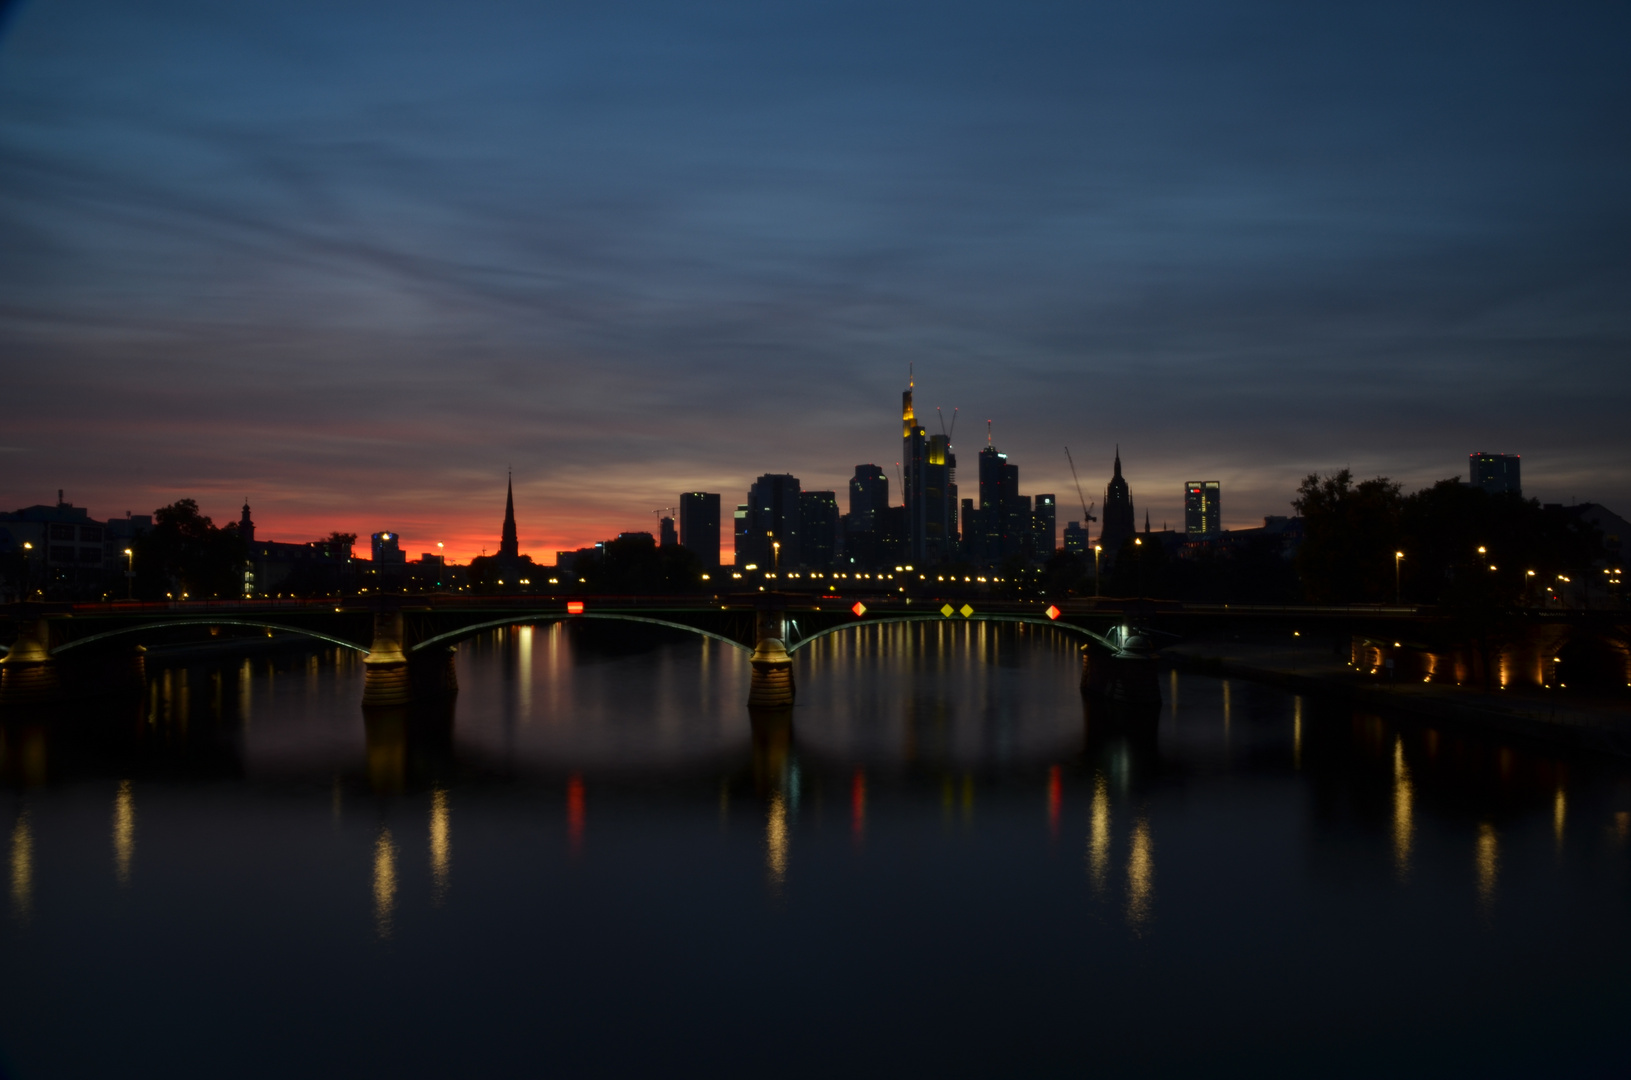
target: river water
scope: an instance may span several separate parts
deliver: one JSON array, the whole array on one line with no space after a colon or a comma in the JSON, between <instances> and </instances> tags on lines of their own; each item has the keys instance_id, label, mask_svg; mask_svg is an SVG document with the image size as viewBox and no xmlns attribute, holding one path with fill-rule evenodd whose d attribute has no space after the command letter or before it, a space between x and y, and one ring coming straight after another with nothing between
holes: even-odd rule
<instances>
[{"instance_id":1,"label":"river water","mask_svg":"<svg viewBox=\"0 0 1631 1080\"><path fill-rule=\"evenodd\" d=\"M363 719L360 663L331 652L149 661L144 698L7 729L0 750L10 917L0 927L0 1053L11 1076L586 1076L682 1071L711 1075L1622 1074L1631 1067L1631 771L1624 763L1406 722L1245 682L1167 672L1158 715L1124 718L1083 706L1074 641L1047 627L884 625L824 639L798 655L793 717L749 719L745 655L716 642L604 624L507 629L462 645L452 705Z\"/></svg>"}]
</instances>

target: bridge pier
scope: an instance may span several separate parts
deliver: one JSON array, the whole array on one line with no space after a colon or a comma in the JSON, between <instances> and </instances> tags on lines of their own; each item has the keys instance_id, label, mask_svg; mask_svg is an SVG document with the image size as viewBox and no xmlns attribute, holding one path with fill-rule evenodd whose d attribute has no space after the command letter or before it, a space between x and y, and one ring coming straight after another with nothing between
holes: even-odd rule
<instances>
[{"instance_id":1,"label":"bridge pier","mask_svg":"<svg viewBox=\"0 0 1631 1080\"><path fill-rule=\"evenodd\" d=\"M368 656L364 659L365 675L363 702L364 707L406 705L412 696L408 659L402 648L404 620L400 610L376 610L374 614L373 639Z\"/></svg>"},{"instance_id":2,"label":"bridge pier","mask_svg":"<svg viewBox=\"0 0 1631 1080\"><path fill-rule=\"evenodd\" d=\"M1082 692L1120 704L1137 705L1159 704L1161 700L1158 674L1158 662L1148 640L1127 626L1114 628L1109 636L1115 646L1113 650L1092 642L1081 647L1082 671L1080 684Z\"/></svg>"},{"instance_id":3,"label":"bridge pier","mask_svg":"<svg viewBox=\"0 0 1631 1080\"><path fill-rule=\"evenodd\" d=\"M756 646L750 660L752 670L749 703L750 709L791 707L794 703L795 691L791 659L785 647L785 611L779 607L763 607L756 612Z\"/></svg>"},{"instance_id":4,"label":"bridge pier","mask_svg":"<svg viewBox=\"0 0 1631 1080\"><path fill-rule=\"evenodd\" d=\"M50 653L50 624L43 612L29 612L20 619L20 633L10 650L0 661L0 704L11 705L37 703L56 697L61 689L57 663Z\"/></svg>"}]
</instances>

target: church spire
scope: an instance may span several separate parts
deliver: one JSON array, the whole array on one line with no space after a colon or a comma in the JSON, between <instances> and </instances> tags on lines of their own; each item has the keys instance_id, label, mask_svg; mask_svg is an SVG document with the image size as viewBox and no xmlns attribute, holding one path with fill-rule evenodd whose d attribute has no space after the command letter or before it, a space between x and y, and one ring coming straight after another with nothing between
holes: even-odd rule
<instances>
[{"instance_id":1,"label":"church spire","mask_svg":"<svg viewBox=\"0 0 1631 1080\"><path fill-rule=\"evenodd\" d=\"M1116 448L1114 463L1114 478L1121 478L1122 470L1119 454L1119 443Z\"/></svg>"},{"instance_id":2,"label":"church spire","mask_svg":"<svg viewBox=\"0 0 1631 1080\"><path fill-rule=\"evenodd\" d=\"M506 508L500 547L500 557L513 558L518 557L518 542L513 503L513 475L507 475L507 485Z\"/></svg>"}]
</instances>

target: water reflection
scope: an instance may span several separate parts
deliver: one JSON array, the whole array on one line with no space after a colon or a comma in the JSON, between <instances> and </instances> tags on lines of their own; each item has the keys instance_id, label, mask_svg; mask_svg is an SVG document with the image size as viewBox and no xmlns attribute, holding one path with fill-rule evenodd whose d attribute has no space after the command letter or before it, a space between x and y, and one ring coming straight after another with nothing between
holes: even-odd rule
<instances>
[{"instance_id":1,"label":"water reflection","mask_svg":"<svg viewBox=\"0 0 1631 1080\"><path fill-rule=\"evenodd\" d=\"M863 770L858 766L852 774L850 795L851 811L851 824L854 840L858 845L864 839L867 795L866 778ZM965 797L971 804L972 794L971 788L966 791Z\"/></svg>"},{"instance_id":2,"label":"water reflection","mask_svg":"<svg viewBox=\"0 0 1631 1080\"><path fill-rule=\"evenodd\" d=\"M1293 769L1301 770L1302 764L1303 720L1303 698L1300 694L1293 697Z\"/></svg>"},{"instance_id":3,"label":"water reflection","mask_svg":"<svg viewBox=\"0 0 1631 1080\"><path fill-rule=\"evenodd\" d=\"M1401 882L1409 880L1410 864L1414 826L1412 814L1413 808L1413 790L1409 769L1404 758L1402 737L1396 735L1394 743L1393 830L1393 839L1395 872Z\"/></svg>"},{"instance_id":4,"label":"water reflection","mask_svg":"<svg viewBox=\"0 0 1631 1080\"><path fill-rule=\"evenodd\" d=\"M586 805L584 783L581 775L573 774L568 780L566 790L567 832L569 853L575 856L581 854L586 826Z\"/></svg>"},{"instance_id":5,"label":"water reflection","mask_svg":"<svg viewBox=\"0 0 1631 1080\"><path fill-rule=\"evenodd\" d=\"M441 906L444 901L450 880L450 826L447 791L439 787L432 790L429 830L429 851L432 876L432 901L434 906Z\"/></svg>"},{"instance_id":6,"label":"water reflection","mask_svg":"<svg viewBox=\"0 0 1631 1080\"><path fill-rule=\"evenodd\" d=\"M1499 853L1497 832L1491 823L1480 823L1476 843L1477 892L1480 912L1487 921L1493 916L1499 869Z\"/></svg>"},{"instance_id":7,"label":"water reflection","mask_svg":"<svg viewBox=\"0 0 1631 1080\"><path fill-rule=\"evenodd\" d=\"M1107 781L1102 773L1094 773L1094 789L1090 812L1088 863L1093 892L1097 895L1102 895L1106 885L1109 861L1111 834L1110 810Z\"/></svg>"},{"instance_id":8,"label":"water reflection","mask_svg":"<svg viewBox=\"0 0 1631 1080\"><path fill-rule=\"evenodd\" d=\"M25 808L16 819L11 839L10 866L11 897L14 915L25 923L31 916L33 908L33 866L34 862L33 839L29 811Z\"/></svg>"},{"instance_id":9,"label":"water reflection","mask_svg":"<svg viewBox=\"0 0 1631 1080\"><path fill-rule=\"evenodd\" d=\"M1556 791L1553 810L1553 823L1556 844L1560 854L1563 846L1566 809L1565 791L1563 787L1559 786Z\"/></svg>"},{"instance_id":10,"label":"water reflection","mask_svg":"<svg viewBox=\"0 0 1631 1080\"><path fill-rule=\"evenodd\" d=\"M1127 866L1128 886L1126 917L1129 926L1136 931L1144 929L1151 919L1153 904L1153 845L1147 820L1141 816L1135 823L1131 839L1131 848Z\"/></svg>"},{"instance_id":11,"label":"water reflection","mask_svg":"<svg viewBox=\"0 0 1631 1080\"><path fill-rule=\"evenodd\" d=\"M374 847L373 879L374 921L376 936L382 940L390 939L394 931L394 915L397 886L396 851L390 828L381 826Z\"/></svg>"},{"instance_id":12,"label":"water reflection","mask_svg":"<svg viewBox=\"0 0 1631 1080\"><path fill-rule=\"evenodd\" d=\"M121 886L129 885L135 842L135 811L131 781L123 780L119 784L114 803L112 830L112 839L115 861L115 878Z\"/></svg>"},{"instance_id":13,"label":"water reflection","mask_svg":"<svg viewBox=\"0 0 1631 1080\"><path fill-rule=\"evenodd\" d=\"M773 893L779 894L785 882L787 869L789 845L787 807L781 792L777 792L772 795L767 811L766 824L766 861L768 882Z\"/></svg>"}]
</instances>

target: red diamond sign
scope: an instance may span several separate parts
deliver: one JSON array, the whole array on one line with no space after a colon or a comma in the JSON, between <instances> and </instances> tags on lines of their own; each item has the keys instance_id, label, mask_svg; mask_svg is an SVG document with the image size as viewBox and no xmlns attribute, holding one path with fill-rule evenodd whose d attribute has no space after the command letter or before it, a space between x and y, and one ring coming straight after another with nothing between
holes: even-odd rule
<instances>
[{"instance_id":1,"label":"red diamond sign","mask_svg":"<svg viewBox=\"0 0 1631 1080\"><path fill-rule=\"evenodd\" d=\"M1056 606L1051 605L1044 611L1050 620L1057 620L1062 613Z\"/></svg>"},{"instance_id":2,"label":"red diamond sign","mask_svg":"<svg viewBox=\"0 0 1631 1080\"><path fill-rule=\"evenodd\" d=\"M860 617L864 615L867 609L861 602L857 601L852 607L851 610L855 616Z\"/></svg>"}]
</instances>

